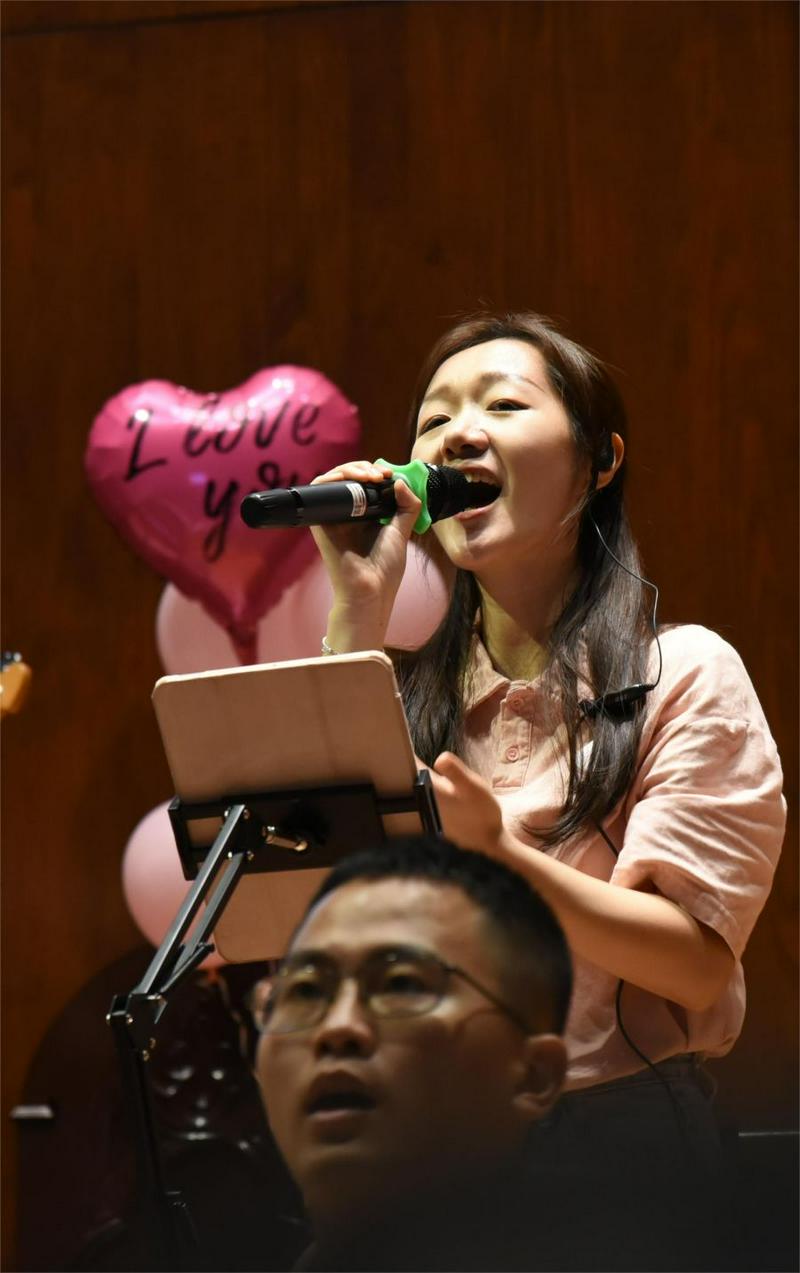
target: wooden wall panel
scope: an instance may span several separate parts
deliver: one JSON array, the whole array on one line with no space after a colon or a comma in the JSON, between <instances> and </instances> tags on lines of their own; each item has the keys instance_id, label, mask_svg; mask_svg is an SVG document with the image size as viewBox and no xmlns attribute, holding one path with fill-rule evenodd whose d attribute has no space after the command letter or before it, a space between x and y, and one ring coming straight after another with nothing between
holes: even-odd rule
<instances>
[{"instance_id":1,"label":"wooden wall panel","mask_svg":"<svg viewBox=\"0 0 800 1273\"><path fill-rule=\"evenodd\" d=\"M102 27L183 21L213 21L252 16L272 10L302 7L306 9L333 4L359 3L359 0L4 0L0 14L0 27L3 33L25 34L92 27Z\"/></svg>"},{"instance_id":2,"label":"wooden wall panel","mask_svg":"<svg viewBox=\"0 0 800 1273\"><path fill-rule=\"evenodd\" d=\"M272 362L296 361L323 369L363 410L366 454L402 455L407 396L422 352L454 315L479 305L535 307L558 318L617 367L632 415L632 511L649 569L662 586L663 618L697 620L721 631L743 653L782 749L793 816L796 800L796 352L795 5L786 3L496 3L213 6L215 21L193 4L154 24L151 4L124 3L125 23L99 25L92 5L58 4L60 18L4 13L5 216L4 647L20 647L34 667L35 686L25 714L4 724L4 854L5 1050L3 1119L49 1021L91 976L137 943L119 887L120 856L134 823L171 790L148 698L159 669L153 625L162 582L117 539L88 494L81 465L89 424L103 401L126 383L159 376L200 389L225 389ZM747 955L751 1008L743 1040L718 1070L724 1097L748 1125L783 1124L795 1104L794 922L795 817L776 885Z\"/></svg>"}]
</instances>

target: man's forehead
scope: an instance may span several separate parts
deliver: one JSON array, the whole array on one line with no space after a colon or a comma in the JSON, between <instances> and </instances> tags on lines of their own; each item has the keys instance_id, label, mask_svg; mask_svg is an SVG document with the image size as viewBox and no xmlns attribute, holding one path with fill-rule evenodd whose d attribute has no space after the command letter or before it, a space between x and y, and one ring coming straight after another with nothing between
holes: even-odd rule
<instances>
[{"instance_id":1,"label":"man's forehead","mask_svg":"<svg viewBox=\"0 0 800 1273\"><path fill-rule=\"evenodd\" d=\"M375 880L359 879L350 881L323 898L303 923L292 941L290 952L311 948L343 957L394 944L422 946L446 959L456 961L468 951L479 952L486 939L482 911L459 887L448 883L415 878L388 877Z\"/></svg>"}]
</instances>

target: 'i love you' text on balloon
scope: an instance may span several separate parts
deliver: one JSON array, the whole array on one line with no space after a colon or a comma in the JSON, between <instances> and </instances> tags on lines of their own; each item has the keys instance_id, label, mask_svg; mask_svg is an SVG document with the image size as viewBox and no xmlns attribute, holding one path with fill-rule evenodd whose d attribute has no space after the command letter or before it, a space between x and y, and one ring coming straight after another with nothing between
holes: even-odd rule
<instances>
[{"instance_id":1,"label":"'i love you' text on balloon","mask_svg":"<svg viewBox=\"0 0 800 1273\"><path fill-rule=\"evenodd\" d=\"M84 462L92 491L105 514L132 548L187 596L201 602L209 614L228 631L243 661L254 661L257 623L313 558L315 548L308 530L278 530L265 537L248 529L239 518L240 501L253 490L308 484L316 475L359 453L360 424L357 411L332 382L313 369L287 365L261 370L236 389L205 395L154 379L125 388L106 403L92 425Z\"/></svg>"}]
</instances>

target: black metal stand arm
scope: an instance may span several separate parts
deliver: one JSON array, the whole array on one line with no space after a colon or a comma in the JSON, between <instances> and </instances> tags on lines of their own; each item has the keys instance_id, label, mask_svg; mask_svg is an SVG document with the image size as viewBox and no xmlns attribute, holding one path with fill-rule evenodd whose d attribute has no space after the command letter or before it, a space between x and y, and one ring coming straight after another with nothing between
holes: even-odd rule
<instances>
[{"instance_id":1,"label":"black metal stand arm","mask_svg":"<svg viewBox=\"0 0 800 1273\"><path fill-rule=\"evenodd\" d=\"M327 866L362 844L378 843L385 837L382 821L384 815L417 811L427 833L441 836L441 826L428 770L420 770L411 793L397 797L379 797L370 784L241 795L192 805L175 798L170 805L170 816L185 874L195 880L140 983L128 994L114 997L107 1019L112 1028L135 1124L140 1217L155 1255L154 1268L169 1270L196 1269L198 1254L190 1218L180 1195L166 1186L145 1067L157 1042L157 1025L168 1004L168 996L215 948L208 939L244 872L270 872ZM190 835L189 823L222 817L223 823L210 848L195 846ZM198 920L202 904L207 907Z\"/></svg>"}]
</instances>

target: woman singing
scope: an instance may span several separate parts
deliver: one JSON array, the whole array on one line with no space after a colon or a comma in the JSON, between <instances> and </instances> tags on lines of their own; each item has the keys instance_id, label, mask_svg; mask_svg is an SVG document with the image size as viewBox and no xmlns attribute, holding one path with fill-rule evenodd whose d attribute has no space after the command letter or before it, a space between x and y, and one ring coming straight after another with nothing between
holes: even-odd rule
<instances>
[{"instance_id":1,"label":"woman singing","mask_svg":"<svg viewBox=\"0 0 800 1273\"><path fill-rule=\"evenodd\" d=\"M498 489L493 502L436 523L429 538L453 574L451 604L439 629L419 651L394 657L417 755L430 768L445 834L464 847L501 859L525 875L555 911L567 934L575 964L575 992L567 1030L570 1064L567 1096L532 1148L532 1158L573 1188L576 1219L593 1198L596 1241L607 1248L590 1267L635 1267L646 1247L649 1268L713 1267L715 1239L703 1246L716 1204L701 1189L717 1172L719 1145L702 1058L727 1053L741 1029L745 1000L741 955L769 890L785 827L779 758L755 692L737 653L715 633L694 624L657 629L655 588L644 579L624 508L626 418L621 398L603 364L537 314L467 318L441 338L424 363L411 412L412 458L455 468ZM403 481L396 482L397 513L388 525L314 529L335 592L323 649L334 654L382 647L420 503ZM316 480L381 481L392 474L387 466L356 460Z\"/></svg>"}]
</instances>

